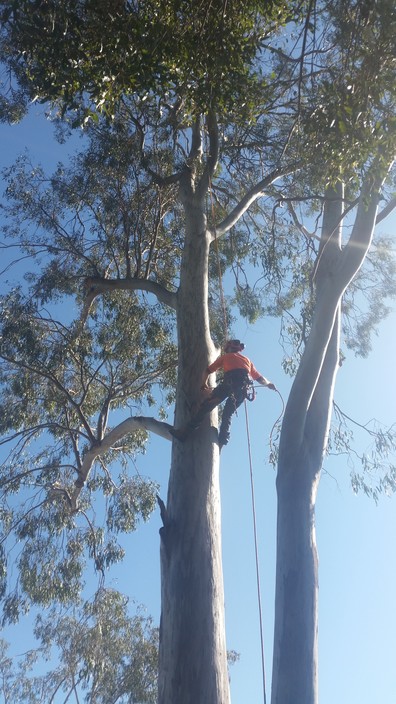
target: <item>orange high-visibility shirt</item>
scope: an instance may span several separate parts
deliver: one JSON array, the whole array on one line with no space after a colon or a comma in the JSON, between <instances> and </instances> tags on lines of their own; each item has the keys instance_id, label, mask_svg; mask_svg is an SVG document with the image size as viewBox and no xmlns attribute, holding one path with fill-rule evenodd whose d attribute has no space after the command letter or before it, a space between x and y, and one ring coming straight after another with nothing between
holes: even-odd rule
<instances>
[{"instance_id":1,"label":"orange high-visibility shirt","mask_svg":"<svg viewBox=\"0 0 396 704\"><path fill-rule=\"evenodd\" d=\"M256 380L262 377L262 376L255 368L251 360L238 352L236 353L226 353L217 358L212 364L207 367L207 372L210 374L222 368L226 372L238 369L243 369L250 375L252 379Z\"/></svg>"}]
</instances>

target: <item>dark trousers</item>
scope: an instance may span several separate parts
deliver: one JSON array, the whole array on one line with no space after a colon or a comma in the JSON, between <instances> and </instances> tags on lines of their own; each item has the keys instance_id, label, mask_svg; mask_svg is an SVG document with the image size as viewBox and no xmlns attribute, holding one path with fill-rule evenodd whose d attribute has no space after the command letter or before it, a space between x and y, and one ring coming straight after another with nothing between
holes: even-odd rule
<instances>
[{"instance_id":1,"label":"dark trousers","mask_svg":"<svg viewBox=\"0 0 396 704\"><path fill-rule=\"evenodd\" d=\"M249 377L246 371L237 369L225 373L223 381L213 389L209 397L204 401L196 414L190 421L189 426L193 429L197 428L201 423L205 416L223 401L227 399L223 410L221 423L219 433L219 443L223 445L227 444L230 436L231 417L247 396L247 392L249 384Z\"/></svg>"}]
</instances>

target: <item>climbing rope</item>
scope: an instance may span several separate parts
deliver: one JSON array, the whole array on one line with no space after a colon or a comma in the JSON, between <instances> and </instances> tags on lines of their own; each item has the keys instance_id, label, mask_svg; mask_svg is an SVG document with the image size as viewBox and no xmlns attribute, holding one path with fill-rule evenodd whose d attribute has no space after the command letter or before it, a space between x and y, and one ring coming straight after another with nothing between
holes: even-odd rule
<instances>
[{"instance_id":1,"label":"climbing rope","mask_svg":"<svg viewBox=\"0 0 396 704\"><path fill-rule=\"evenodd\" d=\"M273 437L275 429L278 424L282 418L284 413L285 407L284 399L278 389L276 387L275 391L279 396L281 401L282 407L281 411L279 415L276 419L271 429L269 436L270 453L270 457L276 458L275 457L273 442ZM261 385L254 385L252 390L265 388Z\"/></svg>"},{"instance_id":2,"label":"climbing rope","mask_svg":"<svg viewBox=\"0 0 396 704\"><path fill-rule=\"evenodd\" d=\"M257 594L259 619L261 654L263 697L264 704L266 704L266 687L264 636L262 610L261 590L260 577L260 566L258 546L256 513L255 500L255 494L253 470L249 424L246 398L244 402L245 412L246 428L250 477L252 512L254 537L255 555ZM276 426L282 418L284 411L284 401L280 392L276 389L282 403L282 409L280 414L273 425L270 435L270 442L271 454L274 454L272 443L272 438L274 430ZM259 388L264 388L260 386Z\"/></svg>"},{"instance_id":3,"label":"climbing rope","mask_svg":"<svg viewBox=\"0 0 396 704\"><path fill-rule=\"evenodd\" d=\"M244 402L247 438L250 475L251 496L255 554L257 593L260 634L262 673L263 699L264 704L267 702L266 697L265 655L264 646L264 637L262 608L259 560L255 498L252 458L249 425L247 407L247 402L245 398ZM214 242L216 254L220 296L223 316L224 338L226 340L228 336L228 324L224 293L222 281L222 276L219 249L215 221L214 207L211 181L209 178L209 189L211 205L212 223L214 230ZM275 422L271 431L270 438L270 447L272 452L272 436L276 426L282 417L284 409L284 403L280 392L276 389L282 401L282 410L280 415ZM254 387L252 384L251 388L253 401L255 394Z\"/></svg>"},{"instance_id":4,"label":"climbing rope","mask_svg":"<svg viewBox=\"0 0 396 704\"><path fill-rule=\"evenodd\" d=\"M257 592L259 619L262 669L263 695L264 704L266 704L266 687L265 664L264 640L261 595L259 561L256 514L255 503L255 496L253 471L250 436L247 406L246 400L244 401L248 451L250 474L251 495L253 523L254 537L256 572Z\"/></svg>"}]
</instances>

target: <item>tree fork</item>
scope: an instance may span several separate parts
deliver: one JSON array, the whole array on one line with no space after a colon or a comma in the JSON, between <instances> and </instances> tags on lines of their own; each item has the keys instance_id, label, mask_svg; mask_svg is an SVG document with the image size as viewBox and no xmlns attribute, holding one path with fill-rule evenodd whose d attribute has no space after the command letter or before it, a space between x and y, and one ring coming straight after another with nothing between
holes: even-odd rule
<instances>
[{"instance_id":1,"label":"tree fork","mask_svg":"<svg viewBox=\"0 0 396 704\"><path fill-rule=\"evenodd\" d=\"M278 503L276 589L273 671L271 704L318 704L318 562L315 529L315 504L322 463L327 441L335 379L338 366L339 332L339 298L335 294L328 299L328 287L322 285L337 267L340 248L342 209L342 190L340 186L337 193L331 192L332 199L326 203L323 221L322 240L325 251L319 272L322 279L317 283L317 297L310 335L287 403L281 435L277 481ZM312 364L313 354L317 362L317 368Z\"/></svg>"}]
</instances>

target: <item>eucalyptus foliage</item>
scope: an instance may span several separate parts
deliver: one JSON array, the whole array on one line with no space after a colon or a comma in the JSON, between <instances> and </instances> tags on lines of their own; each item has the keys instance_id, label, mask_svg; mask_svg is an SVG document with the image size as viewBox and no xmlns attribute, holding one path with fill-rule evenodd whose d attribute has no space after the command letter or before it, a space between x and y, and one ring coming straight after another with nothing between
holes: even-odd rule
<instances>
[{"instance_id":1,"label":"eucalyptus foliage","mask_svg":"<svg viewBox=\"0 0 396 704\"><path fill-rule=\"evenodd\" d=\"M63 616L54 607L45 615L39 615L36 620L35 631L38 647L10 658L5 640L0 642L0 665L1 681L0 690L5 702L11 701L15 704L49 704L54 701L67 702L71 697L78 701L80 696L89 704L126 704L133 701L142 704L154 704L156 700L158 629L153 626L152 621L139 609L131 616L126 598L117 591L100 589L93 600Z\"/></svg>"},{"instance_id":2,"label":"eucalyptus foliage","mask_svg":"<svg viewBox=\"0 0 396 704\"><path fill-rule=\"evenodd\" d=\"M254 95L263 95L266 81L254 60L264 38L288 19L299 14L300 6L280 0L262 3L255 0L225 2L221 0L193 3L189 0L146 0L142 2L85 2L53 0L45 3L36 3L33 12L31 2L3 2L0 6L3 29L3 51L17 75L31 95L44 101L60 99L64 110L74 109L84 100L88 117L92 107L112 115L121 97L133 93L145 99L151 94L167 90L186 102L190 111L204 111L211 107L225 114L232 109L244 116L255 113Z\"/></svg>"},{"instance_id":3,"label":"eucalyptus foliage","mask_svg":"<svg viewBox=\"0 0 396 704\"><path fill-rule=\"evenodd\" d=\"M88 275L123 274L154 278L159 282L172 277L177 260L166 239L161 223L167 203L163 193L149 203L141 183L141 191L130 190L134 180L133 156L121 171L121 160L109 147L110 134L100 150L93 147L67 170L60 166L50 180L24 157L9 174L8 196L13 224L6 233L8 237L18 236L22 256L33 260L34 268L26 267L25 284L13 287L2 299L1 353L2 357L2 435L7 451L2 469L3 507L3 549L13 533L24 547L17 558L22 579L5 600L5 618L12 621L28 606L24 594L34 602L47 605L55 598L66 603L78 600L87 559L93 560L99 575L125 555L118 542L116 535L134 530L140 518L147 520L155 504L156 485L126 471L129 460L145 447L147 432L138 429L114 443L101 457L87 484L80 517L70 514L69 494L84 465L88 449L102 441L109 428L109 413L134 413L154 403L154 390L160 383L165 407L172 401L177 354L172 338L172 316L136 295L119 292L97 302L88 322L81 321L74 301L81 301L81 286ZM104 498L101 524L95 526L85 513L99 496ZM159 260L154 244L164 252ZM106 168L104 155L111 154ZM19 496L17 508L13 496Z\"/></svg>"}]
</instances>

